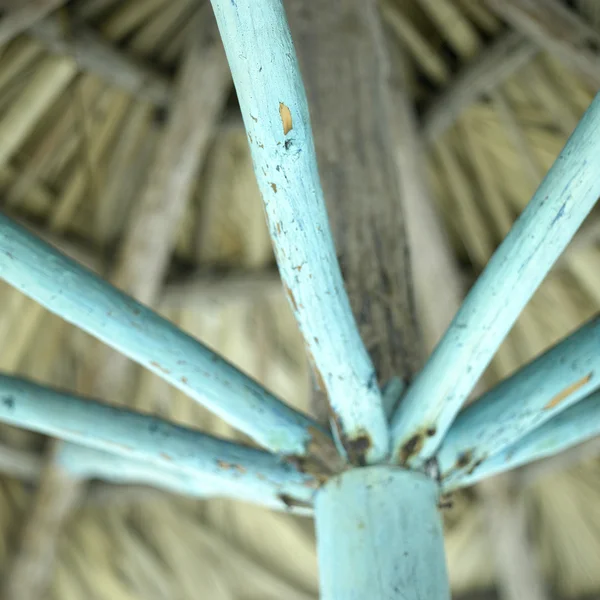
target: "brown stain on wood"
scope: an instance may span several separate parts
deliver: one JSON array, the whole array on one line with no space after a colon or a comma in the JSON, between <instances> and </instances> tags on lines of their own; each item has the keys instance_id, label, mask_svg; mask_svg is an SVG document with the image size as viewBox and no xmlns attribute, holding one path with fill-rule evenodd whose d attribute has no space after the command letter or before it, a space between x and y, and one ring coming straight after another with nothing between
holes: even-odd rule
<instances>
[{"instance_id":1,"label":"brown stain on wood","mask_svg":"<svg viewBox=\"0 0 600 600\"><path fill-rule=\"evenodd\" d=\"M298 306L292 292L288 286L284 282L284 288L286 295L288 298L295 312L298 310Z\"/></svg>"},{"instance_id":2,"label":"brown stain on wood","mask_svg":"<svg viewBox=\"0 0 600 600\"><path fill-rule=\"evenodd\" d=\"M473 456L471 449L466 451L461 452L458 457L456 463L456 468L460 469L464 468L472 462Z\"/></svg>"},{"instance_id":3,"label":"brown stain on wood","mask_svg":"<svg viewBox=\"0 0 600 600\"><path fill-rule=\"evenodd\" d=\"M310 508L312 505L309 503L302 500L297 499L287 494L281 494L277 497L286 505L286 507L290 509L294 507Z\"/></svg>"},{"instance_id":4,"label":"brown stain on wood","mask_svg":"<svg viewBox=\"0 0 600 600\"><path fill-rule=\"evenodd\" d=\"M422 432L419 432L415 434L404 443L400 449L398 460L401 465L405 465L412 457L417 455L423 447L424 441L424 436Z\"/></svg>"},{"instance_id":5,"label":"brown stain on wood","mask_svg":"<svg viewBox=\"0 0 600 600\"><path fill-rule=\"evenodd\" d=\"M217 463L219 467L225 470L234 470L240 473L241 474L243 474L247 472L246 468L245 468L240 465L221 460L217 460Z\"/></svg>"},{"instance_id":6,"label":"brown stain on wood","mask_svg":"<svg viewBox=\"0 0 600 600\"><path fill-rule=\"evenodd\" d=\"M566 399L571 395L589 382L593 376L593 372L590 372L589 374L572 384L560 392L556 395L544 406L544 410L550 410L558 406Z\"/></svg>"},{"instance_id":7,"label":"brown stain on wood","mask_svg":"<svg viewBox=\"0 0 600 600\"><path fill-rule=\"evenodd\" d=\"M275 192L273 193L277 193L277 185L274 183L270 183L270 185L272 189Z\"/></svg>"},{"instance_id":8,"label":"brown stain on wood","mask_svg":"<svg viewBox=\"0 0 600 600\"><path fill-rule=\"evenodd\" d=\"M352 438L347 437L343 440L344 446L347 452L349 461L353 464L361 466L366 466L367 462L366 457L369 450L372 446L372 441L367 433L362 433L357 436Z\"/></svg>"},{"instance_id":9,"label":"brown stain on wood","mask_svg":"<svg viewBox=\"0 0 600 600\"><path fill-rule=\"evenodd\" d=\"M305 348L309 362L311 366L314 373L317 385L319 390L325 393L327 392L326 385L322 374L319 369L317 365L313 355L308 345L306 345Z\"/></svg>"},{"instance_id":10,"label":"brown stain on wood","mask_svg":"<svg viewBox=\"0 0 600 600\"><path fill-rule=\"evenodd\" d=\"M287 135L293 128L292 117L290 109L283 103L281 101L279 104L279 109L280 117L282 122L284 135Z\"/></svg>"},{"instance_id":11,"label":"brown stain on wood","mask_svg":"<svg viewBox=\"0 0 600 600\"><path fill-rule=\"evenodd\" d=\"M150 364L153 367L157 369L163 373L168 375L170 372L169 370L161 366L158 362L155 361L151 361Z\"/></svg>"}]
</instances>

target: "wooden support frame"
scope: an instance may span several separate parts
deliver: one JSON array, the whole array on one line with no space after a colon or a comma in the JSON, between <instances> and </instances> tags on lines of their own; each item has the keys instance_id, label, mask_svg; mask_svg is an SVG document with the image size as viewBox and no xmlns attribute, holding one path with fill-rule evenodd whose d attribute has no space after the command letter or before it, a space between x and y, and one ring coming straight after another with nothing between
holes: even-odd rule
<instances>
[{"instance_id":1,"label":"wooden support frame","mask_svg":"<svg viewBox=\"0 0 600 600\"><path fill-rule=\"evenodd\" d=\"M469 440L479 422L487 424L484 405L452 424L461 406L521 310L600 195L600 97L595 99L527 208L486 268L423 370L409 386L388 426L389 399L397 393L382 393L374 367L359 334L337 262L319 180L305 94L281 0L212 0L239 98L280 269L291 304L334 413L333 428L341 458L331 461L333 449L329 434L305 416L295 412L220 357L118 290L37 239L4 216L0 216L0 277L56 313L126 354L207 406L275 453L230 444L141 415L120 411L10 378L0 378L0 419L122 457L113 463L124 477L148 477L148 466L158 467L155 484L178 485L166 474L199 472L214 479L217 490L236 485L236 496L281 508L281 502L305 511L315 502L323 599L349 598L348 581L363 595L383 600L398 592L406 597L448 600L449 594L437 501L440 493L558 451L599 434L598 419L588 418L600 410L598 392L575 404L545 422L527 421L517 414L506 423L515 434L485 448L490 452L454 481L440 472L437 452L447 439ZM546 366L555 351L569 359L590 351L585 344L570 348L575 336L492 392L492 407L506 402L506 393ZM103 460L88 454L62 454L62 465L75 474L90 474ZM559 390L563 372L558 369L547 393ZM536 407L547 399L545 393L528 400ZM383 560L374 560L372 549L385 548ZM577 388L587 392L591 377ZM406 497L406 505L398 506L397 497ZM570 375L562 383L572 387ZM337 526L339 517L349 526Z\"/></svg>"}]
</instances>

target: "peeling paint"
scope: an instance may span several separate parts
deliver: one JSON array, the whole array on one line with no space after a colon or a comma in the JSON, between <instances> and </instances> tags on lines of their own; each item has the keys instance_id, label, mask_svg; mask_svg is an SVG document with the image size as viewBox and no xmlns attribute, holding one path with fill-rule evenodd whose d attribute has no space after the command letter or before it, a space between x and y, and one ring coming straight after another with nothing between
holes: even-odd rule
<instances>
[{"instance_id":1,"label":"peeling paint","mask_svg":"<svg viewBox=\"0 0 600 600\"><path fill-rule=\"evenodd\" d=\"M468 473L470 475L482 464L487 457L487 454L477 460L469 470Z\"/></svg>"},{"instance_id":2,"label":"peeling paint","mask_svg":"<svg viewBox=\"0 0 600 600\"><path fill-rule=\"evenodd\" d=\"M456 463L456 468L461 469L465 468L469 464L470 464L473 459L473 454L471 450L467 450L459 454Z\"/></svg>"},{"instance_id":3,"label":"peeling paint","mask_svg":"<svg viewBox=\"0 0 600 600\"><path fill-rule=\"evenodd\" d=\"M344 446L348 454L348 458L351 463L361 466L365 466L367 464L366 457L372 445L372 441L367 433L363 433L354 438L346 438L344 441Z\"/></svg>"},{"instance_id":4,"label":"peeling paint","mask_svg":"<svg viewBox=\"0 0 600 600\"><path fill-rule=\"evenodd\" d=\"M248 471L245 468L240 465L222 460L217 460L217 465L221 468L225 470L234 470L240 473L240 474L244 474Z\"/></svg>"},{"instance_id":5,"label":"peeling paint","mask_svg":"<svg viewBox=\"0 0 600 600\"><path fill-rule=\"evenodd\" d=\"M310 508L312 507L312 504L295 498L287 494L281 494L277 497L290 509L295 507Z\"/></svg>"},{"instance_id":6,"label":"peeling paint","mask_svg":"<svg viewBox=\"0 0 600 600\"><path fill-rule=\"evenodd\" d=\"M149 365L157 369L161 372L168 375L170 372L169 370L161 366L158 362L154 361L151 361Z\"/></svg>"},{"instance_id":7,"label":"peeling paint","mask_svg":"<svg viewBox=\"0 0 600 600\"><path fill-rule=\"evenodd\" d=\"M402 465L406 464L412 457L418 455L423 446L424 441L424 437L422 433L415 433L408 441L404 443L400 449L399 458L399 463Z\"/></svg>"},{"instance_id":8,"label":"peeling paint","mask_svg":"<svg viewBox=\"0 0 600 600\"><path fill-rule=\"evenodd\" d=\"M280 117L282 122L284 135L287 135L293 128L292 117L290 109L284 103L280 102L279 105L279 109Z\"/></svg>"},{"instance_id":9,"label":"peeling paint","mask_svg":"<svg viewBox=\"0 0 600 600\"><path fill-rule=\"evenodd\" d=\"M286 295L288 298L295 312L298 310L298 306L291 290L287 285L288 284L284 283L284 288Z\"/></svg>"},{"instance_id":10,"label":"peeling paint","mask_svg":"<svg viewBox=\"0 0 600 600\"><path fill-rule=\"evenodd\" d=\"M593 375L593 372L591 372L576 382L572 384L560 392L556 395L544 406L543 410L550 410L557 407L559 405L572 394L588 383L591 379Z\"/></svg>"}]
</instances>

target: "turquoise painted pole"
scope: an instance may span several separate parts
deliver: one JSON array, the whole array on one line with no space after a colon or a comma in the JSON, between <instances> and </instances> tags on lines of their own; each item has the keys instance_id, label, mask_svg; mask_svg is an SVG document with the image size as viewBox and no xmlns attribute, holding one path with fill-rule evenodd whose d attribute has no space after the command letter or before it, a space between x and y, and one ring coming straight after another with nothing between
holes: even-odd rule
<instances>
[{"instance_id":1,"label":"turquoise painted pole","mask_svg":"<svg viewBox=\"0 0 600 600\"><path fill-rule=\"evenodd\" d=\"M109 345L155 373L270 450L283 454L302 455L317 437L324 444L326 436L320 427L276 398L251 378L245 375L220 356L151 310L118 290L99 277L39 239L0 213L0 277L53 312Z\"/></svg>"},{"instance_id":2,"label":"turquoise painted pole","mask_svg":"<svg viewBox=\"0 0 600 600\"><path fill-rule=\"evenodd\" d=\"M555 455L574 446L600 435L600 392L594 392L588 397L563 412L530 433L517 442L498 453L486 459L469 472L463 472L442 482L444 491L452 491L458 488L469 486L487 477L519 467L530 462Z\"/></svg>"},{"instance_id":3,"label":"turquoise painted pole","mask_svg":"<svg viewBox=\"0 0 600 600\"><path fill-rule=\"evenodd\" d=\"M436 483L422 474L388 466L376 466L351 470L332 478L317 494L315 501L315 516L320 578L320 596L322 600L389 600L394 599L417 600L450 600L450 593L445 559L442 524L438 508L438 492Z\"/></svg>"},{"instance_id":4,"label":"turquoise painted pole","mask_svg":"<svg viewBox=\"0 0 600 600\"><path fill-rule=\"evenodd\" d=\"M62 446L57 456L57 462L65 471L73 476L84 479L96 479L115 484L134 485L145 485L182 495L205 499L212 498L227 498L256 503L274 510L290 512L300 515L312 515L312 506L296 504L284 494L282 498L275 494L268 496L246 486L235 483L231 484L217 476L206 474L198 475L173 469L162 469L153 463L66 442Z\"/></svg>"},{"instance_id":5,"label":"turquoise painted pole","mask_svg":"<svg viewBox=\"0 0 600 600\"><path fill-rule=\"evenodd\" d=\"M389 452L388 429L375 370L358 332L338 265L319 178L305 92L281 0L211 0L232 73L247 133L257 179L263 198L270 232L284 286L305 341L319 384L327 393L333 414L334 428L351 461L358 463L372 463L384 459Z\"/></svg>"},{"instance_id":6,"label":"turquoise painted pole","mask_svg":"<svg viewBox=\"0 0 600 600\"><path fill-rule=\"evenodd\" d=\"M600 386L600 316L596 318L492 389L460 413L443 442L436 456L442 478L450 480L473 469L476 465L510 445L586 396Z\"/></svg>"},{"instance_id":7,"label":"turquoise painted pole","mask_svg":"<svg viewBox=\"0 0 600 600\"><path fill-rule=\"evenodd\" d=\"M436 452L456 415L520 313L594 205L600 195L600 94L590 106L532 199L492 258L472 289L440 342L426 364L407 391L392 421L393 457L400 463L419 467Z\"/></svg>"},{"instance_id":8,"label":"turquoise painted pole","mask_svg":"<svg viewBox=\"0 0 600 600\"><path fill-rule=\"evenodd\" d=\"M161 471L169 473L169 480L182 482L187 476L189 486L195 489L196 485L189 478L204 482L212 491L271 506L298 506L302 508L311 503L318 481L310 476L299 472L290 464L267 452L223 440L152 417L50 389L22 379L0 375L0 418L3 422L105 452L157 467L157 478L161 480ZM97 458L90 464L85 460L91 455L79 454L74 449L69 455L67 467L75 474L89 474L99 467ZM114 460L112 466L131 475L135 473L135 464Z\"/></svg>"}]
</instances>

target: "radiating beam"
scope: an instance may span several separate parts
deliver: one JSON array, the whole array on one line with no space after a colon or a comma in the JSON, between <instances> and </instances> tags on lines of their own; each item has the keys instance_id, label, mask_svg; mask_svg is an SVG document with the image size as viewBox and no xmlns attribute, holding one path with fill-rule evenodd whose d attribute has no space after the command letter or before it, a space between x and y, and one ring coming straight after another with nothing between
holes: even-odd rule
<instances>
[{"instance_id":1,"label":"radiating beam","mask_svg":"<svg viewBox=\"0 0 600 600\"><path fill-rule=\"evenodd\" d=\"M337 260L320 183L306 97L294 49L281 0L211 0L232 73L249 141L258 182L264 201L269 228L280 271L289 300L303 335L321 387L327 391L338 436L348 455L355 462L374 462L383 459L389 451L388 430L375 370L359 334L350 306Z\"/></svg>"},{"instance_id":2,"label":"radiating beam","mask_svg":"<svg viewBox=\"0 0 600 600\"><path fill-rule=\"evenodd\" d=\"M410 386L393 419L394 461L415 466L420 465L434 454L463 403L489 363L518 316L592 208L600 194L600 96L597 95L530 202L490 261L471 291L426 365Z\"/></svg>"},{"instance_id":3,"label":"radiating beam","mask_svg":"<svg viewBox=\"0 0 600 600\"><path fill-rule=\"evenodd\" d=\"M281 496L290 498L289 502L304 505L310 501L318 482L309 475L303 474L279 458L264 451L226 441L146 415L85 399L38 385L30 381L0 374L0 421L131 460L132 462L105 457L114 469L114 477L122 481L129 475L150 474L152 467L157 467L155 478L172 486L183 486L187 477L187 489L199 491L204 484L210 494L222 493L269 505L282 505ZM90 476L106 473L105 465L99 464L97 454L92 462L85 450L79 454L75 447L64 457L58 457L73 475Z\"/></svg>"},{"instance_id":4,"label":"radiating beam","mask_svg":"<svg viewBox=\"0 0 600 600\"><path fill-rule=\"evenodd\" d=\"M302 514L310 514L312 510L308 503L300 502L294 504L292 497L285 494L263 494L244 483L230 482L218 476L203 474L199 477L186 472L178 472L172 469L165 469L148 462L68 442L63 444L56 460L57 467L65 470L72 476L89 480L95 479L114 484L120 484L128 488L134 486L146 486L182 495L199 498L227 498L257 503L271 509ZM112 495L117 498L119 486L112 486Z\"/></svg>"},{"instance_id":5,"label":"radiating beam","mask_svg":"<svg viewBox=\"0 0 600 600\"><path fill-rule=\"evenodd\" d=\"M528 433L581 399L600 386L600 315L489 391L460 414L448 432L436 456L442 477L449 481L472 469L477 464L515 442Z\"/></svg>"},{"instance_id":6,"label":"radiating beam","mask_svg":"<svg viewBox=\"0 0 600 600\"><path fill-rule=\"evenodd\" d=\"M327 438L309 418L293 410L211 350L167 321L40 240L6 217L0 214L0 277L59 316L72 323L154 372L272 451L289 454L304 454L315 437Z\"/></svg>"},{"instance_id":7,"label":"radiating beam","mask_svg":"<svg viewBox=\"0 0 600 600\"><path fill-rule=\"evenodd\" d=\"M597 391L544 424L524 437L518 442L482 462L473 469L448 482L442 481L442 487L444 491L450 491L463 487L469 486L485 478L499 473L517 468L530 462L552 456L597 436L600 436L600 392Z\"/></svg>"}]
</instances>

